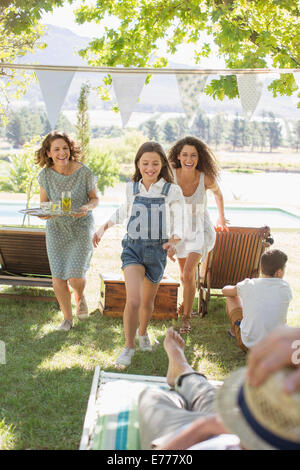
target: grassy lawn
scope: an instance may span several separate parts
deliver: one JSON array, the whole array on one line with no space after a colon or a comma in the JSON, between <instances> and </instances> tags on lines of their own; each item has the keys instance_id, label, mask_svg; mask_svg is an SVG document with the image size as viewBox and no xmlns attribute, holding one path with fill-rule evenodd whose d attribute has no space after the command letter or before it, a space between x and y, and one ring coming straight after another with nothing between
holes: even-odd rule
<instances>
[{"instance_id":1,"label":"grassy lawn","mask_svg":"<svg viewBox=\"0 0 300 470\"><path fill-rule=\"evenodd\" d=\"M240 169L258 171L280 171L299 172L300 168L299 153L289 149L280 148L272 152L259 152L241 151L239 150L235 152L224 149L220 149L220 151L215 151L222 168L226 169L230 168L238 171Z\"/></svg>"},{"instance_id":2,"label":"grassy lawn","mask_svg":"<svg viewBox=\"0 0 300 470\"><path fill-rule=\"evenodd\" d=\"M124 344L122 320L101 316L98 311L99 291L99 272L119 271L122 229L114 226L104 237L99 248L95 251L88 276L87 296L91 317L85 322L75 321L75 327L68 333L55 330L63 317L54 303L19 301L0 299L0 340L5 341L6 349L6 364L0 364L0 449L78 449L90 389L95 366L99 364L106 371L115 371L114 362ZM227 336L228 322L225 317L224 300L219 298L211 300L210 313L204 318L194 317L192 321L193 331L186 339L186 354L193 367L205 373L208 378L222 380L232 369L245 364L245 356ZM300 259L299 236L295 231L285 232L273 232L276 247L288 253L289 261L286 277L293 290L294 298L289 311L288 323L293 326L300 325L300 290L298 280L300 276ZM167 361L162 344L166 330L171 325L178 326L178 321L152 321L149 330L150 336L155 336L161 343L154 353L136 352L130 367L126 369L126 373L137 374L166 375ZM166 272L178 280L178 266L169 260Z\"/></svg>"}]
</instances>

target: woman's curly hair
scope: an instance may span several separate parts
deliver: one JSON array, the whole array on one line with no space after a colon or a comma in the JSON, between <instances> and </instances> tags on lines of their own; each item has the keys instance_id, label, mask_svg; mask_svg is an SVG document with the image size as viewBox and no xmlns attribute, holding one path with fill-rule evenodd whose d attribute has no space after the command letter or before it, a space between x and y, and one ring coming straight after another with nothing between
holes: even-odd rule
<instances>
[{"instance_id":1,"label":"woman's curly hair","mask_svg":"<svg viewBox=\"0 0 300 470\"><path fill-rule=\"evenodd\" d=\"M198 162L196 168L203 173L216 180L219 176L219 167L215 156L206 144L199 139L195 137L191 136L187 136L177 141L169 150L168 153L168 159L171 165L174 169L181 168L181 164L178 158L178 156L182 150L185 145L193 146L196 148L198 155Z\"/></svg>"},{"instance_id":2,"label":"woman's curly hair","mask_svg":"<svg viewBox=\"0 0 300 470\"><path fill-rule=\"evenodd\" d=\"M40 149L35 152L35 163L40 165L42 167L46 166L47 167L52 167L54 163L53 162L52 158L47 155L50 150L52 142L58 139L62 139L68 144L70 151L70 160L79 161L81 157L81 150L80 146L71 139L68 135L63 132L56 131L52 131L47 135L43 141Z\"/></svg>"}]
</instances>

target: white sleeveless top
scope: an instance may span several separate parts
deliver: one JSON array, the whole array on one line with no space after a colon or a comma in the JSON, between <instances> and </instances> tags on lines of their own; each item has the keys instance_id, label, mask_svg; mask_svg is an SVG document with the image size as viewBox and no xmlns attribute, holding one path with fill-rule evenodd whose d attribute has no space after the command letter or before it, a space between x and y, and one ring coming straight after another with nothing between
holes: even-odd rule
<instances>
[{"instance_id":1,"label":"white sleeveless top","mask_svg":"<svg viewBox=\"0 0 300 470\"><path fill-rule=\"evenodd\" d=\"M200 253L203 259L207 257L208 252L214 247L216 237L214 227L211 221L206 207L207 205L207 200L204 180L205 174L201 172L198 186L195 191L191 196L184 196L185 202L185 225L184 238L176 245L177 255L178 258L186 258L190 252ZM176 171L174 168L174 180L177 185L177 178Z\"/></svg>"}]
</instances>

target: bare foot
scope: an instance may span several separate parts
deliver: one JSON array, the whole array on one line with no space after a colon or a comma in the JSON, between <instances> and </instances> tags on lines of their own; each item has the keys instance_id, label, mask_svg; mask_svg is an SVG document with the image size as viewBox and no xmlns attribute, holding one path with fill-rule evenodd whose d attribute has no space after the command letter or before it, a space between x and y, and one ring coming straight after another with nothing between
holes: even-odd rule
<instances>
[{"instance_id":1,"label":"bare foot","mask_svg":"<svg viewBox=\"0 0 300 470\"><path fill-rule=\"evenodd\" d=\"M167 375L167 381L170 386L173 387L175 382L176 377L184 373L188 372L193 371L192 367L188 363L185 357L184 351L185 343L182 337L171 327L167 331L167 333L164 342L164 347L169 359L169 363Z\"/></svg>"}]
</instances>

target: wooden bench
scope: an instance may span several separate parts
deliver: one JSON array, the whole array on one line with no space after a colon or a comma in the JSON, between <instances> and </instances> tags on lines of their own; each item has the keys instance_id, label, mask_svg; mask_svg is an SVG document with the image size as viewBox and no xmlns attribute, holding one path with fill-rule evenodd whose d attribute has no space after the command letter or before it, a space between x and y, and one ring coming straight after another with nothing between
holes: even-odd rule
<instances>
[{"instance_id":1,"label":"wooden bench","mask_svg":"<svg viewBox=\"0 0 300 470\"><path fill-rule=\"evenodd\" d=\"M100 274L101 287L99 308L101 313L104 315L115 317L122 317L125 306L126 298L125 282L121 275L111 273ZM179 283L168 277L161 281L155 301L154 310L152 317L154 319L177 319L177 300Z\"/></svg>"},{"instance_id":2,"label":"wooden bench","mask_svg":"<svg viewBox=\"0 0 300 470\"><path fill-rule=\"evenodd\" d=\"M50 268L46 248L46 244L45 231L42 229L26 228L0 227L0 284L14 286L26 286L47 288L52 287L52 281ZM56 297L43 295L33 296L28 295L3 293L1 291L0 296L6 298L33 300L40 300L57 302Z\"/></svg>"}]
</instances>

